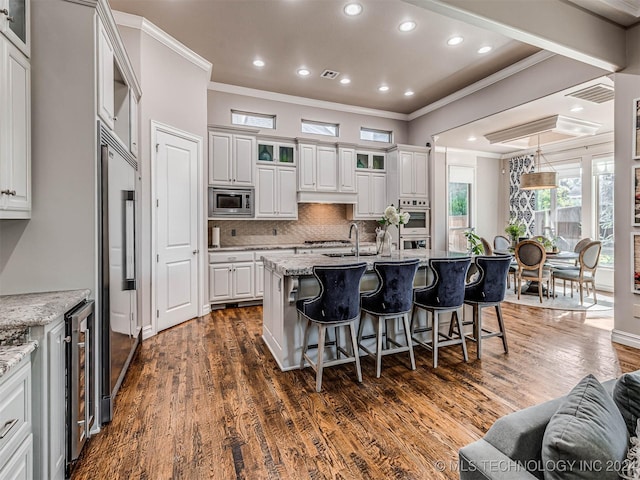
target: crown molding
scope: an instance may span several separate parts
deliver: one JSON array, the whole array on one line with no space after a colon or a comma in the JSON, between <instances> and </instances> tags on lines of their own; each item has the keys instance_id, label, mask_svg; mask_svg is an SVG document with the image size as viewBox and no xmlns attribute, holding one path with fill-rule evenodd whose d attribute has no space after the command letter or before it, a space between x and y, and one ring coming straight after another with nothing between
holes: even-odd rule
<instances>
[{"instance_id":1,"label":"crown molding","mask_svg":"<svg viewBox=\"0 0 640 480\"><path fill-rule=\"evenodd\" d=\"M176 53L203 70L210 76L212 69L212 64L180 42L143 17L119 11L113 11L113 15L117 24L121 26L137 29L142 31L169 48Z\"/></svg>"},{"instance_id":2,"label":"crown molding","mask_svg":"<svg viewBox=\"0 0 640 480\"><path fill-rule=\"evenodd\" d=\"M448 153L455 152L476 155L478 157L499 159L503 159L503 154L496 153L470 149L465 149L456 147L436 146L434 151L437 153Z\"/></svg>"},{"instance_id":3,"label":"crown molding","mask_svg":"<svg viewBox=\"0 0 640 480\"><path fill-rule=\"evenodd\" d=\"M326 109L344 112L404 121L408 121L408 115L400 113L374 109L309 98L267 91L227 84L216 82L209 82L209 90L246 96L281 102Z\"/></svg>"},{"instance_id":4,"label":"crown molding","mask_svg":"<svg viewBox=\"0 0 640 480\"><path fill-rule=\"evenodd\" d=\"M614 136L614 132L610 131L590 136L585 136L574 139L546 145L541 148L546 156L551 156L557 154L562 154L574 151L573 153L577 154L584 150L593 149L598 146L603 145L610 144L613 152ZM538 147L533 147L500 155L502 159L509 159L518 156L534 154Z\"/></svg>"},{"instance_id":5,"label":"crown molding","mask_svg":"<svg viewBox=\"0 0 640 480\"><path fill-rule=\"evenodd\" d=\"M437 101L413 112L408 115L408 120L413 120L481 90L533 66L556 55L547 51L540 51L495 73L484 78Z\"/></svg>"}]
</instances>

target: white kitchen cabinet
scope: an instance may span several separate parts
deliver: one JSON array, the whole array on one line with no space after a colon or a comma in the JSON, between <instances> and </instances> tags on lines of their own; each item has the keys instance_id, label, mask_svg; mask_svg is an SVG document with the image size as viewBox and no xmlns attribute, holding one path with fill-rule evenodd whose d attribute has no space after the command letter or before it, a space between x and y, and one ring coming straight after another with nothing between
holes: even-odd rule
<instances>
[{"instance_id":1,"label":"white kitchen cabinet","mask_svg":"<svg viewBox=\"0 0 640 480\"><path fill-rule=\"evenodd\" d=\"M384 152L380 152L362 151L359 150L355 152L356 158L356 168L359 170L371 170L384 171L386 167L386 157Z\"/></svg>"},{"instance_id":2,"label":"white kitchen cabinet","mask_svg":"<svg viewBox=\"0 0 640 480\"><path fill-rule=\"evenodd\" d=\"M256 218L288 218L293 219L297 218L296 183L296 174L295 169L268 165L258 165L257 169Z\"/></svg>"},{"instance_id":3,"label":"white kitchen cabinet","mask_svg":"<svg viewBox=\"0 0 640 480\"><path fill-rule=\"evenodd\" d=\"M257 139L257 161L275 164L295 165L295 145L292 143L263 139Z\"/></svg>"},{"instance_id":4,"label":"white kitchen cabinet","mask_svg":"<svg viewBox=\"0 0 640 480\"><path fill-rule=\"evenodd\" d=\"M296 253L296 250L292 249L276 249L272 250L259 250L255 251L255 298L263 298L265 286L264 277L264 265L261 259L263 257L271 254L288 255L292 255Z\"/></svg>"},{"instance_id":5,"label":"white kitchen cabinet","mask_svg":"<svg viewBox=\"0 0 640 480\"><path fill-rule=\"evenodd\" d=\"M98 91L97 99L98 103L98 114L104 123L111 129L113 129L115 116L114 95L114 50L105 28L99 18L97 18L97 31L98 37L97 41Z\"/></svg>"},{"instance_id":6,"label":"white kitchen cabinet","mask_svg":"<svg viewBox=\"0 0 640 480\"><path fill-rule=\"evenodd\" d=\"M253 176L255 145L256 141L254 136L210 131L209 136L209 185L254 186Z\"/></svg>"},{"instance_id":7,"label":"white kitchen cabinet","mask_svg":"<svg viewBox=\"0 0 640 480\"><path fill-rule=\"evenodd\" d=\"M428 159L429 149L424 147L405 145L397 145L388 150L388 190L390 203L397 204L400 198L423 199L428 199Z\"/></svg>"},{"instance_id":8,"label":"white kitchen cabinet","mask_svg":"<svg viewBox=\"0 0 640 480\"><path fill-rule=\"evenodd\" d=\"M31 88L31 68L28 59L12 44L0 35L0 218L28 219L31 215Z\"/></svg>"},{"instance_id":9,"label":"white kitchen cabinet","mask_svg":"<svg viewBox=\"0 0 640 480\"><path fill-rule=\"evenodd\" d=\"M234 252L230 251L228 252L218 252L209 254L209 297L210 303L218 303L230 300L235 300L250 299L254 297L254 253L251 251Z\"/></svg>"},{"instance_id":10,"label":"white kitchen cabinet","mask_svg":"<svg viewBox=\"0 0 640 480\"><path fill-rule=\"evenodd\" d=\"M338 192L338 159L337 150L335 146L299 143L298 191L313 191L334 192Z\"/></svg>"},{"instance_id":11,"label":"white kitchen cabinet","mask_svg":"<svg viewBox=\"0 0 640 480\"><path fill-rule=\"evenodd\" d=\"M139 148L139 104L137 100L134 95L129 95L130 105L130 143L129 141L130 152L136 157L138 156Z\"/></svg>"},{"instance_id":12,"label":"white kitchen cabinet","mask_svg":"<svg viewBox=\"0 0 640 480\"><path fill-rule=\"evenodd\" d=\"M33 478L32 441L32 412L31 408L32 402L31 394L32 390L31 358L29 354L16 366L0 379L0 426L3 432L0 438L0 479L17 478Z\"/></svg>"},{"instance_id":13,"label":"white kitchen cabinet","mask_svg":"<svg viewBox=\"0 0 640 480\"><path fill-rule=\"evenodd\" d=\"M379 219L383 214L386 207L386 174L367 172L356 172L357 198L357 203L352 207L351 219Z\"/></svg>"},{"instance_id":14,"label":"white kitchen cabinet","mask_svg":"<svg viewBox=\"0 0 640 480\"><path fill-rule=\"evenodd\" d=\"M356 153L354 148L339 148L339 192L356 192Z\"/></svg>"},{"instance_id":15,"label":"white kitchen cabinet","mask_svg":"<svg viewBox=\"0 0 640 480\"><path fill-rule=\"evenodd\" d=\"M28 57L30 56L30 41L31 9L30 0L0 0L0 32L19 49L22 53Z\"/></svg>"}]
</instances>

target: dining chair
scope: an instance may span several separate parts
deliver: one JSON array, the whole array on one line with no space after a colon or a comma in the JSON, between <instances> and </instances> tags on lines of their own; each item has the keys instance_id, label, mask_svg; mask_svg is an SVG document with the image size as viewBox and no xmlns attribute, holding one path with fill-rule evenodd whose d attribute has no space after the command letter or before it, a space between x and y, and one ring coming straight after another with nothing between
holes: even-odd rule
<instances>
[{"instance_id":1,"label":"dining chair","mask_svg":"<svg viewBox=\"0 0 640 480\"><path fill-rule=\"evenodd\" d=\"M542 283L546 281L547 287L546 295L549 299L550 282L551 278L550 269L545 267L546 257L545 247L539 242L535 240L523 240L516 245L515 252L515 256L517 264L516 279L517 298L520 299L522 283L523 280L531 282L537 281L539 298L541 304L543 301L542 293L543 287Z\"/></svg>"},{"instance_id":2,"label":"dining chair","mask_svg":"<svg viewBox=\"0 0 640 480\"><path fill-rule=\"evenodd\" d=\"M502 252L508 252L511 247L511 242L507 237L500 235L498 235L494 237L493 244L494 250Z\"/></svg>"},{"instance_id":3,"label":"dining chair","mask_svg":"<svg viewBox=\"0 0 640 480\"><path fill-rule=\"evenodd\" d=\"M465 286L464 304L471 306L473 311L472 320L468 321L462 321L463 325L473 325L473 333L466 338L477 343L477 358L480 359L482 354L482 341L489 338L501 337L505 353L508 353L508 347L505 328L501 308L501 304L505 297L508 274L508 270L511 263L511 257L507 255L497 255L493 256L477 256L474 260L480 274L478 279L474 282ZM490 331L483 326L482 317L482 309L487 307L495 307L498 323L498 331ZM454 325L453 322L450 326L450 337L453 332Z\"/></svg>"},{"instance_id":4,"label":"dining chair","mask_svg":"<svg viewBox=\"0 0 640 480\"><path fill-rule=\"evenodd\" d=\"M320 285L320 292L316 297L298 300L296 304L299 318L306 318L300 368L304 368L306 359L316 372L316 391L321 392L323 370L327 367L348 363L355 363L358 382L362 382L362 378L356 334L356 323L360 318L360 282L366 269L366 262L339 266L313 266L313 273ZM312 325L318 326L317 361L308 356L310 328ZM338 334L341 327L346 327L349 332L351 351L350 353L341 345ZM325 347L335 344L335 359L325 361ZM334 328L335 342L327 341L327 328ZM346 355L343 359L340 354Z\"/></svg>"},{"instance_id":5,"label":"dining chair","mask_svg":"<svg viewBox=\"0 0 640 480\"><path fill-rule=\"evenodd\" d=\"M471 261L470 257L460 257L456 258L433 258L429 260L429 266L434 274L434 282L428 286L414 289L413 312L411 322L411 336L413 341L432 351L433 359L433 367L437 369L438 361L438 352L439 348L452 345L461 345L464 361L468 361L468 355L461 320L457 312L464 304L465 280ZM451 322L456 322L459 334L455 337L440 332L440 317L441 313L451 313ZM416 315L419 309L423 309L431 314L432 318L431 328L427 324L423 326L418 326ZM430 339L424 339L424 335L416 336L431 331Z\"/></svg>"},{"instance_id":6,"label":"dining chair","mask_svg":"<svg viewBox=\"0 0 640 480\"><path fill-rule=\"evenodd\" d=\"M376 360L376 377L380 378L382 356L404 352L409 352L410 365L412 370L416 370L412 340L411 339L409 314L412 310L413 292L413 284L419 265L419 259L414 259L398 262L375 262L373 266L379 282L378 287L375 291L361 294L361 317L358 329L357 341L360 348ZM404 345L397 342L396 336L390 336L388 328L388 320L402 319L405 341ZM374 334L363 337L364 324L369 317L373 325ZM375 338L375 352L369 349L363 342L363 338ZM392 329L395 333L395 323ZM383 336L385 340L383 349Z\"/></svg>"},{"instance_id":7,"label":"dining chair","mask_svg":"<svg viewBox=\"0 0 640 480\"><path fill-rule=\"evenodd\" d=\"M571 293L571 297L573 297L573 282L578 284L581 306L583 303L583 287L586 287L588 297L589 293L589 283L592 286L594 299L594 303L597 303L597 299L595 285L595 276L602 245L601 241L594 241L587 244L580 252L578 260L578 266L567 268L553 268L552 273L553 278L552 281L555 293L555 280L563 280L563 295L566 295L566 285L567 279L570 283Z\"/></svg>"},{"instance_id":8,"label":"dining chair","mask_svg":"<svg viewBox=\"0 0 640 480\"><path fill-rule=\"evenodd\" d=\"M488 241L488 240L483 237L480 238L483 247L484 255L491 255L493 254L493 250L491 245Z\"/></svg>"}]
</instances>

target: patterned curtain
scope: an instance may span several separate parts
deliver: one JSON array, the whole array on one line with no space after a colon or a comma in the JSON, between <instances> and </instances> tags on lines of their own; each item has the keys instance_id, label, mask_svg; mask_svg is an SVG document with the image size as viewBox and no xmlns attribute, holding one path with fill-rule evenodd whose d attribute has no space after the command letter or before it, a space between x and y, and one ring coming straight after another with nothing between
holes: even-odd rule
<instances>
[{"instance_id":1,"label":"patterned curtain","mask_svg":"<svg viewBox=\"0 0 640 480\"><path fill-rule=\"evenodd\" d=\"M527 229L525 236L532 237L535 225L535 216L536 190L520 190L520 176L524 173L530 173L534 171L535 166L534 159L534 154L521 156L514 157L509 160L510 190L510 218L519 220L526 225Z\"/></svg>"}]
</instances>

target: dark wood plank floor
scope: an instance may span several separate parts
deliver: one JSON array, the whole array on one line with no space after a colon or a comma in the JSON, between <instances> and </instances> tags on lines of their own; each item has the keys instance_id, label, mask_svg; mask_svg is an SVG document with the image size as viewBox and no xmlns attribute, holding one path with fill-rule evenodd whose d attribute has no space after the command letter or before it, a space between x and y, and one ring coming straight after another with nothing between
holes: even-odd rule
<instances>
[{"instance_id":1,"label":"dark wood plank floor","mask_svg":"<svg viewBox=\"0 0 640 480\"><path fill-rule=\"evenodd\" d=\"M331 368L325 371L322 393L316 393L313 370L281 372L261 339L261 307L227 309L183 324L145 341L125 380L117 400L114 421L88 443L72 479L357 479L425 479L456 478L457 449L481 437L498 417L568 392L581 377L593 372L601 381L640 368L640 351L610 342L611 318L587 317L584 312L563 312L503 304L511 353L504 355L500 339L485 341L482 361L475 360L475 345L470 344L471 363L463 363L458 347L448 347L441 352L438 369L432 369L429 351L416 349L417 371L409 371L406 355L384 357L382 377L376 380L374 361L363 359L363 384L356 383L352 364ZM485 321L492 325L496 318L487 312Z\"/></svg>"}]
</instances>

